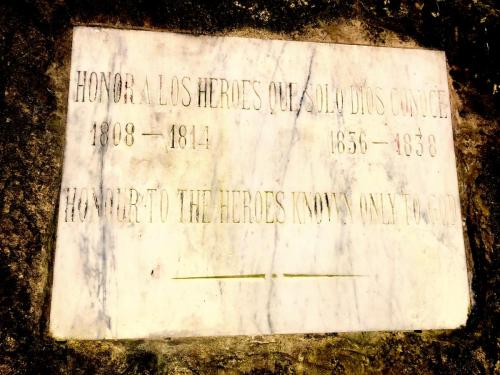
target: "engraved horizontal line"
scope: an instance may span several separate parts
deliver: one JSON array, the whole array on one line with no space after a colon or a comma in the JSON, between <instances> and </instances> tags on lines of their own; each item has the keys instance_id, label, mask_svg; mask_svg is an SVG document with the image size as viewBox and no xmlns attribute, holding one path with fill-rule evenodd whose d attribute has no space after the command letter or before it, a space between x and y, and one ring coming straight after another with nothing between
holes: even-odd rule
<instances>
[{"instance_id":1,"label":"engraved horizontal line","mask_svg":"<svg viewBox=\"0 0 500 375\"><path fill-rule=\"evenodd\" d=\"M172 277L173 280L209 280L232 279L266 279L266 274L244 274L242 275L211 275L189 276L182 276ZM284 278L339 278L360 277L364 277L367 275L349 274L317 274L295 273L285 273L281 275ZM272 278L276 278L281 277L274 273L269 276Z\"/></svg>"},{"instance_id":2,"label":"engraved horizontal line","mask_svg":"<svg viewBox=\"0 0 500 375\"><path fill-rule=\"evenodd\" d=\"M372 144L387 144L390 142L384 141L372 141Z\"/></svg>"},{"instance_id":3,"label":"engraved horizontal line","mask_svg":"<svg viewBox=\"0 0 500 375\"><path fill-rule=\"evenodd\" d=\"M186 276L174 277L171 279L178 280L187 280L220 279L243 279L260 278L264 279L266 275L264 274L247 274L243 275L215 275L193 276Z\"/></svg>"},{"instance_id":4,"label":"engraved horizontal line","mask_svg":"<svg viewBox=\"0 0 500 375\"><path fill-rule=\"evenodd\" d=\"M144 136L163 136L163 134L161 133L140 133Z\"/></svg>"}]
</instances>

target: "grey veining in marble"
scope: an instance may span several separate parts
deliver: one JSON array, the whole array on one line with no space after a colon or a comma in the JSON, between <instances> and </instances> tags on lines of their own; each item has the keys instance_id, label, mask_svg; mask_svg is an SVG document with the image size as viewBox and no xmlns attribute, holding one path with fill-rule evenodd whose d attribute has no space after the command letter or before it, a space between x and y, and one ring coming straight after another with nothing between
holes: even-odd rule
<instances>
[{"instance_id":1,"label":"grey veining in marble","mask_svg":"<svg viewBox=\"0 0 500 375\"><path fill-rule=\"evenodd\" d=\"M50 324L52 336L63 339L146 338L150 337L455 328L466 322L469 296L454 151L445 55L438 51L223 37L192 36L170 33L79 27L74 28L63 177L61 190Z\"/></svg>"}]
</instances>

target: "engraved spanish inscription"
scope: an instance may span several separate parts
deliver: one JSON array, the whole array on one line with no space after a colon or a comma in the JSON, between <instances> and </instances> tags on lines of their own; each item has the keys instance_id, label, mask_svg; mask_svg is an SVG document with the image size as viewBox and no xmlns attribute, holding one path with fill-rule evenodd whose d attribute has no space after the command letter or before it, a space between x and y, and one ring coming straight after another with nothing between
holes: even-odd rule
<instances>
[{"instance_id":1,"label":"engraved spanish inscription","mask_svg":"<svg viewBox=\"0 0 500 375\"><path fill-rule=\"evenodd\" d=\"M78 27L74 28L64 166L60 198L50 328L54 337L91 339L415 329L454 328L466 322L469 297L453 141L445 55L438 51L223 37L194 36L157 32Z\"/></svg>"}]
</instances>

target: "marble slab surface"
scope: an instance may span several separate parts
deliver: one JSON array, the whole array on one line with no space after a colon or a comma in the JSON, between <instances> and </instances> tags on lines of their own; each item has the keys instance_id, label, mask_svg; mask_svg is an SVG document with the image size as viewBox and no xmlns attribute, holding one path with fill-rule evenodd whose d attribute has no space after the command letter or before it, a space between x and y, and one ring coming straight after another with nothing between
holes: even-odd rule
<instances>
[{"instance_id":1,"label":"marble slab surface","mask_svg":"<svg viewBox=\"0 0 500 375\"><path fill-rule=\"evenodd\" d=\"M60 199L50 322L50 333L58 339L149 338L155 337L456 328L465 323L470 304L455 161L445 54L439 51L224 37L194 36L170 33L78 27L74 28L64 164Z\"/></svg>"}]
</instances>

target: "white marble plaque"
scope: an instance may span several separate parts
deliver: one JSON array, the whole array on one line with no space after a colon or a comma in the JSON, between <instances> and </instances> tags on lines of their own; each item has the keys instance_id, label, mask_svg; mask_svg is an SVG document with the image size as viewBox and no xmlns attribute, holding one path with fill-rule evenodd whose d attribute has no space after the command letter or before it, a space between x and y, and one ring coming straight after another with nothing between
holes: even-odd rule
<instances>
[{"instance_id":1,"label":"white marble plaque","mask_svg":"<svg viewBox=\"0 0 500 375\"><path fill-rule=\"evenodd\" d=\"M74 28L64 166L60 200L50 326L52 336L63 339L142 338L173 336L223 335L454 328L466 322L469 297L451 121L445 54L438 51L223 37L193 36L170 33L79 27Z\"/></svg>"}]
</instances>

